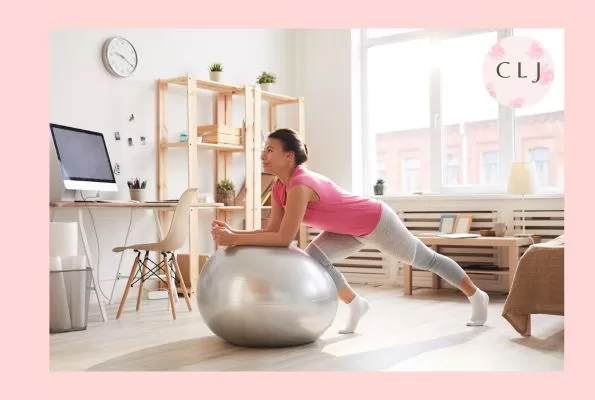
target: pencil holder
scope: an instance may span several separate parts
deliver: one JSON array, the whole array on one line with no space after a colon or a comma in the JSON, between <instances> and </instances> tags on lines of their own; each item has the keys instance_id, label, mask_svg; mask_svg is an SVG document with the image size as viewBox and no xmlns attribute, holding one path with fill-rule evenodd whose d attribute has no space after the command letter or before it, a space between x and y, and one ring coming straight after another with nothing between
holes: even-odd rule
<instances>
[{"instance_id":1,"label":"pencil holder","mask_svg":"<svg viewBox=\"0 0 595 400\"><path fill-rule=\"evenodd\" d=\"M130 189L130 196L131 200L141 202L145 202L145 197L146 189Z\"/></svg>"}]
</instances>

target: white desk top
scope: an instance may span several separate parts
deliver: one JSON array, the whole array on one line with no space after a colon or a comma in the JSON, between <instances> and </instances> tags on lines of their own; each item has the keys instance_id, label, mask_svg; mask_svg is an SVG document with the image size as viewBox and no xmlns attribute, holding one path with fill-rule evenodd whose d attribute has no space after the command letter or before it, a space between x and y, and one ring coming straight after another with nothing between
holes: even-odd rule
<instances>
[{"instance_id":1,"label":"white desk top","mask_svg":"<svg viewBox=\"0 0 595 400\"><path fill-rule=\"evenodd\" d=\"M137 202L117 201L113 202L91 201L82 201L80 202L50 202L50 207L59 208L174 208L177 206L177 202L168 201L160 202ZM194 203L190 206L193 208L217 208L224 207L224 203Z\"/></svg>"}]
</instances>

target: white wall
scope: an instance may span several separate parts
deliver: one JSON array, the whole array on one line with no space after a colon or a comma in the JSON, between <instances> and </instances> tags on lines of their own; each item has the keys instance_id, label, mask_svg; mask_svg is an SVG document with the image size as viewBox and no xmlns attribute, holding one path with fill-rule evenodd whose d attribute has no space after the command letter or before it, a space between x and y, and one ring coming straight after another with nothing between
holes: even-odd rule
<instances>
[{"instance_id":1,"label":"white wall","mask_svg":"<svg viewBox=\"0 0 595 400\"><path fill-rule=\"evenodd\" d=\"M352 31L347 29L328 30L302 30L297 33L296 40L298 71L298 86L300 95L305 97L306 111L306 140L309 150L310 159L308 164L310 168L327 176L346 189L358 191L361 178L361 131L359 125L359 105L352 103L353 92L360 89L352 85L353 76L360 72L352 69Z\"/></svg>"},{"instance_id":2,"label":"white wall","mask_svg":"<svg viewBox=\"0 0 595 400\"><path fill-rule=\"evenodd\" d=\"M120 173L117 177L120 193L102 193L101 198L129 199L126 180L131 177L147 178L150 191L149 200L156 199L156 80L189 74L208 79L208 66L213 62L223 62L225 82L237 84L254 84L257 76L263 70L273 71L278 75L277 91L296 96L295 32L282 30L206 30L184 29L135 29L109 30L76 29L52 31L50 38L50 122L79 127L104 133L112 161L120 164ZM104 293L109 296L120 258L111 251L114 246L123 245L131 215L130 211L96 210L85 214L85 221L89 227L87 233L95 265L99 262L99 276ZM113 78L104 68L101 59L101 48L104 40L114 35L126 36L136 47L139 60L138 69L132 77L124 79ZM171 138L175 140L185 127L184 92L180 90L170 90L169 113ZM177 197L185 187L187 175L185 154L172 152L170 158L170 197ZM156 239L152 216L149 212L136 211L133 217L129 243ZM211 175L212 161L210 152L199 152L199 164L205 168L199 177L205 184L199 190L212 193L213 183ZM211 101L206 92L199 101L200 113L206 124L211 124ZM51 165L51 187L55 187L55 153L48 130ZM72 220L75 214L68 211L59 211L55 220ZM123 261L122 273L128 274L133 257L127 254ZM201 227L206 233L213 215L207 211L201 223ZM206 234L200 243L203 248L212 246ZM281 115L280 124L291 123L291 118ZM122 141L114 141L114 131L120 131ZM243 177L242 172L233 179L239 185ZM140 135L147 139L145 147L139 144ZM126 140L130 136L135 144L129 148ZM241 115L235 114L234 120L241 123ZM135 117L134 122L127 121L132 113ZM121 293L117 291L114 299L119 300ZM91 192L84 195L93 197L97 193Z\"/></svg>"}]
</instances>

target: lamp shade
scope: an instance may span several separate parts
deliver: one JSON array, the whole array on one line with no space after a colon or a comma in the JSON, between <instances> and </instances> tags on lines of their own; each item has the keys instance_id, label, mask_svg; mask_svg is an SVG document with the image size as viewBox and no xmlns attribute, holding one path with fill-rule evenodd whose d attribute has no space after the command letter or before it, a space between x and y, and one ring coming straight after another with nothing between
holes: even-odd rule
<instances>
[{"instance_id":1,"label":"lamp shade","mask_svg":"<svg viewBox=\"0 0 595 400\"><path fill-rule=\"evenodd\" d=\"M508 193L521 195L534 194L537 190L537 175L535 165L531 162L513 162L510 171L508 181Z\"/></svg>"}]
</instances>

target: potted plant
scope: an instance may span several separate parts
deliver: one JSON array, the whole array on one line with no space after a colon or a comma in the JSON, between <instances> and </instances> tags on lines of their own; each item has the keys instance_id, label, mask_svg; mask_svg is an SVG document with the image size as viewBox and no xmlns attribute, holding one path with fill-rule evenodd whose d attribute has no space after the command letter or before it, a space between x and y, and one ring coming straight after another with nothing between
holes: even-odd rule
<instances>
[{"instance_id":1,"label":"potted plant","mask_svg":"<svg viewBox=\"0 0 595 400\"><path fill-rule=\"evenodd\" d=\"M266 91L270 91L270 85L274 84L276 81L276 76L275 74L264 71L258 76L257 81L257 83L260 85L262 90Z\"/></svg>"},{"instance_id":2,"label":"potted plant","mask_svg":"<svg viewBox=\"0 0 595 400\"><path fill-rule=\"evenodd\" d=\"M212 63L210 67L210 80L215 81L219 81L221 80L221 76L223 71L221 63Z\"/></svg>"},{"instance_id":3,"label":"potted plant","mask_svg":"<svg viewBox=\"0 0 595 400\"><path fill-rule=\"evenodd\" d=\"M141 202L145 202L146 184L147 180L140 181L138 178L128 180L128 185L130 193L131 200Z\"/></svg>"},{"instance_id":4,"label":"potted plant","mask_svg":"<svg viewBox=\"0 0 595 400\"><path fill-rule=\"evenodd\" d=\"M217 185L216 198L216 203L222 203L226 206L233 206L235 202L235 188L233 183L228 179L220 181Z\"/></svg>"},{"instance_id":5,"label":"potted plant","mask_svg":"<svg viewBox=\"0 0 595 400\"><path fill-rule=\"evenodd\" d=\"M384 181L383 179L379 179L376 182L375 186L374 184L374 194L377 195L383 195L384 193Z\"/></svg>"}]
</instances>

